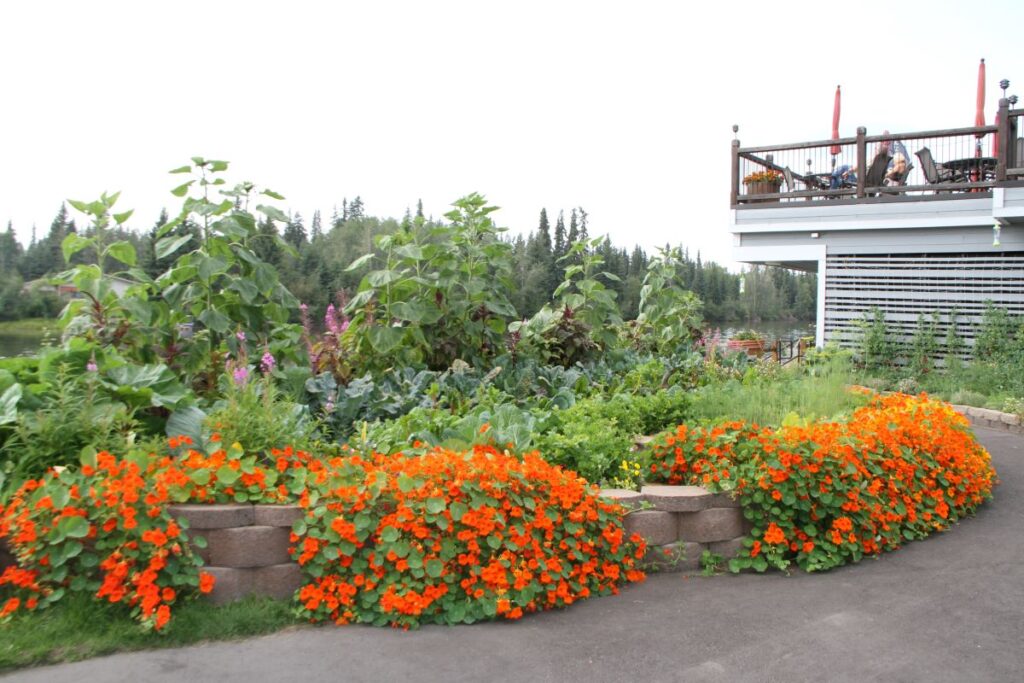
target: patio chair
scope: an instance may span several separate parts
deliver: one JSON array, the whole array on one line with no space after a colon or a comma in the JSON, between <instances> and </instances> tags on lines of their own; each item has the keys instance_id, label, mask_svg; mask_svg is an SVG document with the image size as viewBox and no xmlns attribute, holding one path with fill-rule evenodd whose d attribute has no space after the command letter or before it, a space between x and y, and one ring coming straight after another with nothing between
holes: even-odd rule
<instances>
[{"instance_id":1,"label":"patio chair","mask_svg":"<svg viewBox=\"0 0 1024 683\"><path fill-rule=\"evenodd\" d=\"M938 184L952 182L954 178L951 170L936 165L929 148L925 146L916 153L922 165L922 170L925 176L926 181L930 184Z\"/></svg>"},{"instance_id":2,"label":"patio chair","mask_svg":"<svg viewBox=\"0 0 1024 683\"><path fill-rule=\"evenodd\" d=\"M865 178L865 188L872 188L882 186L891 156L884 153L876 155L867 172Z\"/></svg>"},{"instance_id":3,"label":"patio chair","mask_svg":"<svg viewBox=\"0 0 1024 683\"><path fill-rule=\"evenodd\" d=\"M787 188L787 192L793 192L797 191L793 174L790 168L788 166L783 168L783 174L786 184Z\"/></svg>"},{"instance_id":4,"label":"patio chair","mask_svg":"<svg viewBox=\"0 0 1024 683\"><path fill-rule=\"evenodd\" d=\"M889 188L901 186L905 186L910 173L915 168L913 164L908 163L902 173L892 179L892 182L886 187ZM883 193L897 195L902 193L900 190L888 189Z\"/></svg>"}]
</instances>

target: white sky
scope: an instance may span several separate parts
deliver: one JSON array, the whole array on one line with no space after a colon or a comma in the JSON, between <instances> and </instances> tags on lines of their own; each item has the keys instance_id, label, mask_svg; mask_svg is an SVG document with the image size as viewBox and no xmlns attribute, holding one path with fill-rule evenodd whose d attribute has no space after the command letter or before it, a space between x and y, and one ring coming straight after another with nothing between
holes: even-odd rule
<instances>
[{"instance_id":1,"label":"white sky","mask_svg":"<svg viewBox=\"0 0 1024 683\"><path fill-rule=\"evenodd\" d=\"M988 80L986 118L993 118L1003 77L1024 97L1024 2L701 2L447 2L214 2L51 2L0 3L0 230L10 218L26 243L34 221L43 236L63 198L93 199L102 191L124 191L118 209L136 208L131 226L148 230L162 206L180 206L168 191L177 183L165 172L196 155L232 161L231 180L252 180L286 195L282 208L301 211L307 222L318 207L326 219L343 197L362 195L368 214L398 217L421 197L427 214L442 215L455 198L477 190L504 209L494 216L499 223L522 233L535 228L540 208L586 207L592 235L608 233L619 246L683 243L722 263L730 261L728 158L734 122L744 146L828 138L836 83L843 86L841 134L849 136L862 124L872 133L973 125L978 59L986 57Z\"/></svg>"}]
</instances>

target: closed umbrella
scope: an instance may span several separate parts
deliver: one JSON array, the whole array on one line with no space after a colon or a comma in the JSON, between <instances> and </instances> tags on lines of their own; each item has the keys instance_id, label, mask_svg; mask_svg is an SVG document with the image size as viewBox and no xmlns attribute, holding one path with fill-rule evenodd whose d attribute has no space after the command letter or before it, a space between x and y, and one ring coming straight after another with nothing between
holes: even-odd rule
<instances>
[{"instance_id":1,"label":"closed umbrella","mask_svg":"<svg viewBox=\"0 0 1024 683\"><path fill-rule=\"evenodd\" d=\"M976 110L975 126L985 126L984 106L985 96L985 60L982 58L979 65L977 89ZM984 133L977 133L976 156L981 157L981 138L984 137Z\"/></svg>"},{"instance_id":2,"label":"closed umbrella","mask_svg":"<svg viewBox=\"0 0 1024 683\"><path fill-rule=\"evenodd\" d=\"M839 131L839 127L841 103L841 97L840 86L837 85L834 101L834 107L832 123L832 140L838 140L840 136ZM832 166L835 167L836 161L836 157L841 151L840 146L836 144L831 146L830 151L832 155Z\"/></svg>"}]
</instances>

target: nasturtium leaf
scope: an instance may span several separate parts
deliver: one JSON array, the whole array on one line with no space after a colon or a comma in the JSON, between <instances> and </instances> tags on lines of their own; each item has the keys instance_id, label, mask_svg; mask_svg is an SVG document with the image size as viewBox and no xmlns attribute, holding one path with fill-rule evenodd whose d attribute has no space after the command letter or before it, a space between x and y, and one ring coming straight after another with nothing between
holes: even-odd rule
<instances>
[{"instance_id":1,"label":"nasturtium leaf","mask_svg":"<svg viewBox=\"0 0 1024 683\"><path fill-rule=\"evenodd\" d=\"M219 468L216 472L217 482L229 486L235 483L241 476L239 472L226 465Z\"/></svg>"}]
</instances>

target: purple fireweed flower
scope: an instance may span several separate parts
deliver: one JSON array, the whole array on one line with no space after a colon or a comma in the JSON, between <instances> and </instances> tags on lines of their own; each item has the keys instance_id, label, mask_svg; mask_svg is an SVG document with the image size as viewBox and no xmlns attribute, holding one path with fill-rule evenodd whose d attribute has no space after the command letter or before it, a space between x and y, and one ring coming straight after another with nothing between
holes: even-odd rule
<instances>
[{"instance_id":1,"label":"purple fireweed flower","mask_svg":"<svg viewBox=\"0 0 1024 683\"><path fill-rule=\"evenodd\" d=\"M246 366L240 365L233 370L232 375L235 384L240 387L245 387L249 378L249 372Z\"/></svg>"},{"instance_id":2,"label":"purple fireweed flower","mask_svg":"<svg viewBox=\"0 0 1024 683\"><path fill-rule=\"evenodd\" d=\"M246 341L246 337L245 332L240 330L241 331L236 332L236 337L239 342L244 342Z\"/></svg>"},{"instance_id":3,"label":"purple fireweed flower","mask_svg":"<svg viewBox=\"0 0 1024 683\"><path fill-rule=\"evenodd\" d=\"M96 362L95 357L91 357L86 366L86 370L91 373L98 373L98 366Z\"/></svg>"},{"instance_id":4,"label":"purple fireweed flower","mask_svg":"<svg viewBox=\"0 0 1024 683\"><path fill-rule=\"evenodd\" d=\"M335 409L335 405L333 401L329 400L328 401L325 405L325 410L327 413L331 413Z\"/></svg>"},{"instance_id":5,"label":"purple fireweed flower","mask_svg":"<svg viewBox=\"0 0 1024 683\"><path fill-rule=\"evenodd\" d=\"M336 310L333 304L329 304L326 310L324 321L326 327L328 331L334 334L338 334L340 331L338 324L336 313Z\"/></svg>"},{"instance_id":6,"label":"purple fireweed flower","mask_svg":"<svg viewBox=\"0 0 1024 683\"><path fill-rule=\"evenodd\" d=\"M339 333L344 333L348 329L350 324L350 320L346 317L344 317L339 329Z\"/></svg>"},{"instance_id":7,"label":"purple fireweed flower","mask_svg":"<svg viewBox=\"0 0 1024 683\"><path fill-rule=\"evenodd\" d=\"M269 374L274 370L276 363L274 356L268 350L262 356L261 360L262 372Z\"/></svg>"},{"instance_id":8,"label":"purple fireweed flower","mask_svg":"<svg viewBox=\"0 0 1024 683\"><path fill-rule=\"evenodd\" d=\"M306 313L308 310L308 305L305 303L301 303L299 307L302 313Z\"/></svg>"}]
</instances>

